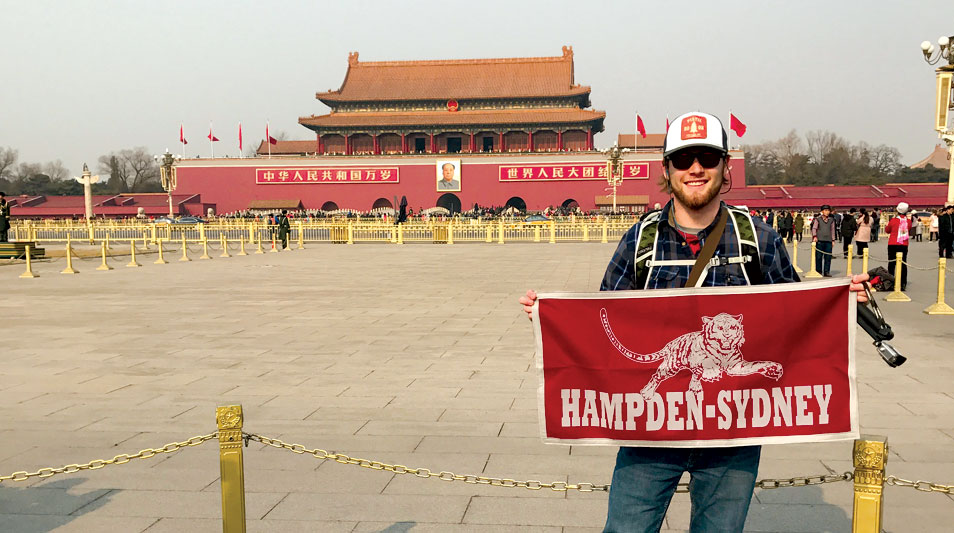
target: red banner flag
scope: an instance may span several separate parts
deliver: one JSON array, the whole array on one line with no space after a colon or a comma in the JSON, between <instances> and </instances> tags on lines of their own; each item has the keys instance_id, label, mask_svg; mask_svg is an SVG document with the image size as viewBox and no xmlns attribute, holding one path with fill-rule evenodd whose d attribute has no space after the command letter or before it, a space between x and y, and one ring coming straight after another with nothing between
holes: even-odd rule
<instances>
[{"instance_id":1,"label":"red banner flag","mask_svg":"<svg viewBox=\"0 0 954 533\"><path fill-rule=\"evenodd\" d=\"M238 132L239 150L242 151L243 147L242 128L241 123L239 123Z\"/></svg>"},{"instance_id":2,"label":"red banner flag","mask_svg":"<svg viewBox=\"0 0 954 533\"><path fill-rule=\"evenodd\" d=\"M730 128L735 132L737 136L741 138L745 134L746 130L746 125L739 120L735 115L730 113Z\"/></svg>"},{"instance_id":3,"label":"red banner flag","mask_svg":"<svg viewBox=\"0 0 954 533\"><path fill-rule=\"evenodd\" d=\"M180 143L184 144L188 144L188 141L185 139L184 134L183 127L184 126L180 125Z\"/></svg>"},{"instance_id":4,"label":"red banner flag","mask_svg":"<svg viewBox=\"0 0 954 533\"><path fill-rule=\"evenodd\" d=\"M707 447L858 439L859 431L854 360L856 297L848 291L849 279L787 284L713 288L604 292L593 294L540 294L533 311L538 366L542 371L538 389L542 438L553 443L631 446ZM790 308L805 311L793 315Z\"/></svg>"},{"instance_id":5,"label":"red banner flag","mask_svg":"<svg viewBox=\"0 0 954 533\"><path fill-rule=\"evenodd\" d=\"M639 134L640 134L642 138L646 138L646 132L644 124L641 117L637 114L637 130Z\"/></svg>"},{"instance_id":6,"label":"red banner flag","mask_svg":"<svg viewBox=\"0 0 954 533\"><path fill-rule=\"evenodd\" d=\"M211 128L209 133L208 138L210 141L215 142L219 141L219 139L213 135Z\"/></svg>"},{"instance_id":7,"label":"red banner flag","mask_svg":"<svg viewBox=\"0 0 954 533\"><path fill-rule=\"evenodd\" d=\"M666 122L666 131L668 134L668 130L670 125L670 121L668 116L667 115Z\"/></svg>"},{"instance_id":8,"label":"red banner flag","mask_svg":"<svg viewBox=\"0 0 954 533\"><path fill-rule=\"evenodd\" d=\"M266 127L266 137L269 143L273 145L277 144L278 141L274 138L270 136L269 130L269 126L267 124Z\"/></svg>"}]
</instances>

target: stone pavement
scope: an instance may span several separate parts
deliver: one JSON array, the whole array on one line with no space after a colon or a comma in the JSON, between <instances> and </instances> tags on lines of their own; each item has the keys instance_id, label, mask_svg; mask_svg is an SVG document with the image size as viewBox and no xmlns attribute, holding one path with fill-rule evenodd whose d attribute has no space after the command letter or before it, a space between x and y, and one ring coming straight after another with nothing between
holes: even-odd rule
<instances>
[{"instance_id":1,"label":"stone pavement","mask_svg":"<svg viewBox=\"0 0 954 533\"><path fill-rule=\"evenodd\" d=\"M143 269L123 268L128 258L114 258L115 272L97 272L98 259L76 261L79 276L60 275L64 259L35 264L40 279L17 279L23 265L0 266L3 346L0 379L0 474L107 458L215 431L215 405L242 403L246 431L388 463L514 479L608 483L615 449L542 445L538 437L532 332L515 299L528 287L549 291L595 291L614 244L394 245L314 245L303 251L182 263L152 265L155 256L140 257ZM570 494L443 482L343 465L252 443L245 455L248 531L473 532L597 532L605 516L606 493ZM182 532L222 530L216 441L197 447L93 471L0 484L0 530L33 533L52 531ZM934 299L937 273L913 271L908 289L913 302L881 304L909 362L896 370L884 365L868 342L860 342L857 356L863 432L889 435L889 474L954 484L954 390L954 317L931 317L920 313ZM756 492L746 528L751 531L850 531L852 493L850 482ZM851 442L764 447L760 477L792 477L850 470ZM954 521L954 497L888 486L884 519L888 531L942 531ZM664 530L688 529L688 496L676 494ZM933 243L915 243L910 260L923 267L937 264ZM873 254L885 256L886 242L874 244ZM807 269L807 245L802 245L799 263ZM845 260L835 259L833 272L844 272Z\"/></svg>"}]
</instances>

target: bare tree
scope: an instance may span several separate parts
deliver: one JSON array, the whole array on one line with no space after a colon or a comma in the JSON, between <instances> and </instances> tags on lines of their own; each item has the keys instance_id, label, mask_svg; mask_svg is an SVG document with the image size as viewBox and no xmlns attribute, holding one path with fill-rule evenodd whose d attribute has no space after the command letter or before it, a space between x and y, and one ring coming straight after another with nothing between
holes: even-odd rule
<instances>
[{"instance_id":1,"label":"bare tree","mask_svg":"<svg viewBox=\"0 0 954 533\"><path fill-rule=\"evenodd\" d=\"M814 130L806 133L805 137L808 147L807 155L812 163L819 164L826 160L833 151L839 148L847 148L847 142L834 133L829 131Z\"/></svg>"},{"instance_id":2,"label":"bare tree","mask_svg":"<svg viewBox=\"0 0 954 533\"><path fill-rule=\"evenodd\" d=\"M43 173L50 177L51 181L62 181L70 178L70 173L63 164L61 160L57 159L56 161L49 162L43 165Z\"/></svg>"},{"instance_id":3,"label":"bare tree","mask_svg":"<svg viewBox=\"0 0 954 533\"><path fill-rule=\"evenodd\" d=\"M767 149L773 153L775 157L783 167L788 167L792 166L798 156L804 155L803 143L794 128L784 137L771 143L767 143Z\"/></svg>"},{"instance_id":4,"label":"bare tree","mask_svg":"<svg viewBox=\"0 0 954 533\"><path fill-rule=\"evenodd\" d=\"M18 150L8 147L0 147L0 178L6 178L10 176L17 161L18 157Z\"/></svg>"},{"instance_id":5,"label":"bare tree","mask_svg":"<svg viewBox=\"0 0 954 533\"><path fill-rule=\"evenodd\" d=\"M99 172L110 176L110 181L117 180L118 190L113 192L139 192L155 189L159 179L159 170L158 165L145 147L137 147L129 149L124 149L98 157Z\"/></svg>"}]
</instances>

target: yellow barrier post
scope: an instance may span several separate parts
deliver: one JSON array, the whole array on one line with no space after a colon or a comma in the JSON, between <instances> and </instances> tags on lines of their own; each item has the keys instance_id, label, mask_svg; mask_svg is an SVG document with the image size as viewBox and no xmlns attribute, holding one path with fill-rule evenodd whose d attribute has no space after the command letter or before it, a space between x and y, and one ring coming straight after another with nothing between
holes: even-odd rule
<instances>
[{"instance_id":1,"label":"yellow barrier post","mask_svg":"<svg viewBox=\"0 0 954 533\"><path fill-rule=\"evenodd\" d=\"M32 272L31 247L28 243L25 247L26 271L19 276L21 278L35 278L40 276Z\"/></svg>"},{"instance_id":2,"label":"yellow barrier post","mask_svg":"<svg viewBox=\"0 0 954 533\"><path fill-rule=\"evenodd\" d=\"M276 236L273 232L271 239L271 253L276 253L279 251L276 245Z\"/></svg>"},{"instance_id":3,"label":"yellow barrier post","mask_svg":"<svg viewBox=\"0 0 954 533\"><path fill-rule=\"evenodd\" d=\"M389 228L390 237L389 238L389 242L393 244L397 244L397 228L393 225L392 224Z\"/></svg>"},{"instance_id":4,"label":"yellow barrier post","mask_svg":"<svg viewBox=\"0 0 954 533\"><path fill-rule=\"evenodd\" d=\"M151 224L151 239L152 243L156 244L158 239L157 236L157 228L156 224Z\"/></svg>"},{"instance_id":5,"label":"yellow barrier post","mask_svg":"<svg viewBox=\"0 0 954 533\"><path fill-rule=\"evenodd\" d=\"M243 414L241 404L216 407L216 421L218 429L218 437L220 445L220 469L222 501L223 533L242 533L246 532L243 444L242 432L243 424Z\"/></svg>"},{"instance_id":6,"label":"yellow barrier post","mask_svg":"<svg viewBox=\"0 0 954 533\"><path fill-rule=\"evenodd\" d=\"M102 264L95 270L102 271L108 271L114 269L107 262L107 250L106 241L101 241L101 246Z\"/></svg>"},{"instance_id":7,"label":"yellow barrier post","mask_svg":"<svg viewBox=\"0 0 954 533\"><path fill-rule=\"evenodd\" d=\"M450 245L454 245L453 234L454 225L452 221L448 222L447 231L447 244Z\"/></svg>"},{"instance_id":8,"label":"yellow barrier post","mask_svg":"<svg viewBox=\"0 0 954 533\"><path fill-rule=\"evenodd\" d=\"M865 274L866 273L868 272L868 268L869 252L868 248L864 248L862 252L862 270Z\"/></svg>"},{"instance_id":9,"label":"yellow barrier post","mask_svg":"<svg viewBox=\"0 0 954 533\"><path fill-rule=\"evenodd\" d=\"M71 239L70 233L67 233L67 241L65 253L66 259L67 264L65 269L61 271L61 274L76 274L79 272L77 270L73 269L72 264Z\"/></svg>"},{"instance_id":10,"label":"yellow barrier post","mask_svg":"<svg viewBox=\"0 0 954 533\"><path fill-rule=\"evenodd\" d=\"M556 243L555 221L551 220L549 224L550 235L549 236L549 243L553 244Z\"/></svg>"},{"instance_id":11,"label":"yellow barrier post","mask_svg":"<svg viewBox=\"0 0 954 533\"><path fill-rule=\"evenodd\" d=\"M250 222L248 225L249 239L249 243L251 244L255 244L255 235L253 223Z\"/></svg>"},{"instance_id":12,"label":"yellow barrier post","mask_svg":"<svg viewBox=\"0 0 954 533\"><path fill-rule=\"evenodd\" d=\"M187 262L192 260L188 257L187 250L188 252L187 245L187 241L185 232L183 232L182 237L182 255L179 261L182 262Z\"/></svg>"},{"instance_id":13,"label":"yellow barrier post","mask_svg":"<svg viewBox=\"0 0 954 533\"><path fill-rule=\"evenodd\" d=\"M219 257L226 258L231 257L228 251L228 241L226 237L224 232L220 232L220 241L222 248L222 253Z\"/></svg>"},{"instance_id":14,"label":"yellow barrier post","mask_svg":"<svg viewBox=\"0 0 954 533\"><path fill-rule=\"evenodd\" d=\"M489 224L487 224L486 229L486 243L491 243L493 240L492 236L493 232L493 226Z\"/></svg>"},{"instance_id":15,"label":"yellow barrier post","mask_svg":"<svg viewBox=\"0 0 954 533\"><path fill-rule=\"evenodd\" d=\"M853 274L852 268L854 255L853 254L853 248L849 245L847 261L847 277L851 277Z\"/></svg>"},{"instance_id":16,"label":"yellow barrier post","mask_svg":"<svg viewBox=\"0 0 954 533\"><path fill-rule=\"evenodd\" d=\"M939 258L938 263L938 281L937 302L924 309L924 313L932 315L954 315L954 308L945 303L945 282L946 258Z\"/></svg>"},{"instance_id":17,"label":"yellow barrier post","mask_svg":"<svg viewBox=\"0 0 954 533\"><path fill-rule=\"evenodd\" d=\"M265 253L262 245L262 241L260 237L257 240L257 249L255 253L256 254L263 254Z\"/></svg>"},{"instance_id":18,"label":"yellow barrier post","mask_svg":"<svg viewBox=\"0 0 954 533\"><path fill-rule=\"evenodd\" d=\"M810 251L811 255L810 262L810 268L809 272L804 276L807 278L819 278L823 276L817 271L816 260L816 243L812 242Z\"/></svg>"},{"instance_id":19,"label":"yellow barrier post","mask_svg":"<svg viewBox=\"0 0 954 533\"><path fill-rule=\"evenodd\" d=\"M245 242L244 235L240 235L240 252L236 255L240 256L244 256L248 255L245 249Z\"/></svg>"},{"instance_id":20,"label":"yellow barrier post","mask_svg":"<svg viewBox=\"0 0 954 533\"><path fill-rule=\"evenodd\" d=\"M582 238L583 242L588 242L589 240L588 230L588 226L585 222L583 223L582 224Z\"/></svg>"},{"instance_id":21,"label":"yellow barrier post","mask_svg":"<svg viewBox=\"0 0 954 533\"><path fill-rule=\"evenodd\" d=\"M211 260L212 258L208 253L208 243L207 239L203 238L202 239L203 251L203 255L198 259L203 260Z\"/></svg>"},{"instance_id":22,"label":"yellow barrier post","mask_svg":"<svg viewBox=\"0 0 954 533\"><path fill-rule=\"evenodd\" d=\"M158 239L157 243L158 257L154 264L166 264L169 262L164 259L163 251L164 252L162 243L162 239Z\"/></svg>"},{"instance_id":23,"label":"yellow barrier post","mask_svg":"<svg viewBox=\"0 0 954 533\"><path fill-rule=\"evenodd\" d=\"M794 239L792 240L793 246L792 262L795 273L803 273L804 271L798 265L798 243L800 242Z\"/></svg>"},{"instance_id":24,"label":"yellow barrier post","mask_svg":"<svg viewBox=\"0 0 954 533\"><path fill-rule=\"evenodd\" d=\"M199 235L199 239L204 241L205 239L206 241L205 229L204 224L200 223L198 225Z\"/></svg>"},{"instance_id":25,"label":"yellow barrier post","mask_svg":"<svg viewBox=\"0 0 954 533\"><path fill-rule=\"evenodd\" d=\"M536 226L533 226L534 231L534 235L533 242L540 242L540 230L538 225L534 225Z\"/></svg>"},{"instance_id":26,"label":"yellow barrier post","mask_svg":"<svg viewBox=\"0 0 954 533\"><path fill-rule=\"evenodd\" d=\"M901 289L903 262L903 252L896 252L895 270L894 291L885 298L886 301L899 302L907 302L911 301L911 298L904 294Z\"/></svg>"},{"instance_id":27,"label":"yellow barrier post","mask_svg":"<svg viewBox=\"0 0 954 533\"><path fill-rule=\"evenodd\" d=\"M110 235L108 231L107 231L105 235L104 241L105 243L106 249L109 250L111 249L109 239Z\"/></svg>"},{"instance_id":28,"label":"yellow barrier post","mask_svg":"<svg viewBox=\"0 0 954 533\"><path fill-rule=\"evenodd\" d=\"M348 223L347 234L347 240L346 244L354 244L353 235L354 237L353 224L353 223L349 221Z\"/></svg>"},{"instance_id":29,"label":"yellow barrier post","mask_svg":"<svg viewBox=\"0 0 954 533\"><path fill-rule=\"evenodd\" d=\"M875 436L863 435L862 438L854 441L853 454L854 476L853 474L854 488L852 528L853 533L880 533L882 529L883 505L883 492L885 476L885 466L888 455L887 437L881 436Z\"/></svg>"},{"instance_id":30,"label":"yellow barrier post","mask_svg":"<svg viewBox=\"0 0 954 533\"><path fill-rule=\"evenodd\" d=\"M602 228L602 234L601 243L605 244L608 243L608 223L606 219L604 217Z\"/></svg>"},{"instance_id":31,"label":"yellow barrier post","mask_svg":"<svg viewBox=\"0 0 954 533\"><path fill-rule=\"evenodd\" d=\"M404 224L402 223L398 223L397 226L397 244L404 244L403 235L403 230Z\"/></svg>"},{"instance_id":32,"label":"yellow barrier post","mask_svg":"<svg viewBox=\"0 0 954 533\"><path fill-rule=\"evenodd\" d=\"M130 241L131 257L131 261L125 267L141 267L141 265L136 261L136 257L135 252L136 252L135 245L135 240L131 239Z\"/></svg>"},{"instance_id":33,"label":"yellow barrier post","mask_svg":"<svg viewBox=\"0 0 954 533\"><path fill-rule=\"evenodd\" d=\"M298 220L298 249L301 250L305 249L304 245L304 241L303 234L304 236L303 227L303 222Z\"/></svg>"},{"instance_id":34,"label":"yellow barrier post","mask_svg":"<svg viewBox=\"0 0 954 533\"><path fill-rule=\"evenodd\" d=\"M502 220L498 224L498 244L504 244L504 225Z\"/></svg>"},{"instance_id":35,"label":"yellow barrier post","mask_svg":"<svg viewBox=\"0 0 954 533\"><path fill-rule=\"evenodd\" d=\"M89 244L91 245L95 243L95 231L94 226L91 221L87 218L87 224Z\"/></svg>"}]
</instances>

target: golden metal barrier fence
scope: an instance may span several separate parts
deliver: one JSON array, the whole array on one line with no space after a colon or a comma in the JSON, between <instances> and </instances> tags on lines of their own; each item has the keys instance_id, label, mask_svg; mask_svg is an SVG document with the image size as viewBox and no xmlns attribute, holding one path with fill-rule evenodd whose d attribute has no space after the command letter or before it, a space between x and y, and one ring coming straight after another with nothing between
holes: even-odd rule
<instances>
[{"instance_id":1,"label":"golden metal barrier fence","mask_svg":"<svg viewBox=\"0 0 954 533\"><path fill-rule=\"evenodd\" d=\"M393 244L416 243L452 243L563 242L616 242L633 225L633 220L596 220L580 218L574 221L554 220L537 223L502 219L457 219L424 221L414 220L399 225L378 220L298 220L291 224L289 241L301 243L300 249L306 243L388 243ZM13 225L11 235L15 241L46 242L61 242L72 241L93 244L103 241L120 241L139 240L155 245L158 241L181 242L183 238L190 242L219 241L224 236L227 241L238 241L244 238L250 245L262 240L269 242L278 232L278 227L260 222L217 222L207 224L97 223L88 225L68 224L41 224L18 222Z\"/></svg>"},{"instance_id":2,"label":"golden metal barrier fence","mask_svg":"<svg viewBox=\"0 0 954 533\"><path fill-rule=\"evenodd\" d=\"M611 485L585 482L573 483L561 481L547 482L438 471L354 457L318 448L311 448L244 431L244 414L241 404L216 407L217 432L196 436L181 442L173 442L158 448L146 448L135 454L120 454L106 460L94 460L87 463L41 468L34 472L20 471L0 477L0 481L21 481L102 468L106 466L124 464L134 459L147 459L163 453L172 453L184 448L197 446L215 438L219 440L223 533L244 533L246 529L243 442L246 447L250 441L323 460L401 475L409 474L424 479L436 479L448 482L458 481L470 484L533 490L549 489L553 491L609 492ZM883 514L883 493L885 485L913 488L918 491L954 494L954 486L919 480L914 481L885 475L888 452L887 438L882 436L863 436L855 441L852 450L853 471L786 478L767 478L756 481L756 488L767 490L854 481L852 532L857 533L880 533ZM689 492L689 483L679 483L675 492Z\"/></svg>"}]
</instances>

